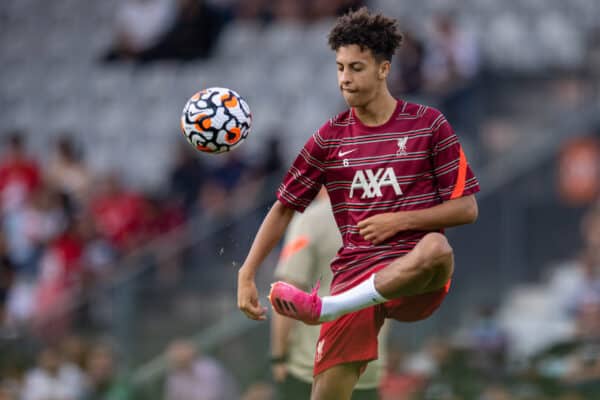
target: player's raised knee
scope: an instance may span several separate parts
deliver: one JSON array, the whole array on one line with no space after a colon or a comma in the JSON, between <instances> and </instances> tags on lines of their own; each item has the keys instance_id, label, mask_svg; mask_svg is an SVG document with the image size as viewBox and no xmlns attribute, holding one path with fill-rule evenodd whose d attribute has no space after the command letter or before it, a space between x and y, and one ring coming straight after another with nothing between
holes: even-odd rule
<instances>
[{"instance_id":1,"label":"player's raised knee","mask_svg":"<svg viewBox=\"0 0 600 400\"><path fill-rule=\"evenodd\" d=\"M424 236L419 244L428 259L435 259L435 260L447 258L451 258L453 255L453 250L449 243L447 239L443 234L435 232L431 232Z\"/></svg>"}]
</instances>

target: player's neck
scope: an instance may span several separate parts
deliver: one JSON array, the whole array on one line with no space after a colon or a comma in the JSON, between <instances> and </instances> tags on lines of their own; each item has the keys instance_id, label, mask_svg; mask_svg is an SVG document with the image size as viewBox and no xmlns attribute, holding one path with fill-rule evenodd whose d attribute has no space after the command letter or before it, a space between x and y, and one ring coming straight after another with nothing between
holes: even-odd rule
<instances>
[{"instance_id":1,"label":"player's neck","mask_svg":"<svg viewBox=\"0 0 600 400\"><path fill-rule=\"evenodd\" d=\"M363 125L375 127L385 124L392 116L397 106L397 100L392 96L387 88L385 88L383 93L377 96L370 102L364 106L360 107L354 107L354 111L355 115Z\"/></svg>"}]
</instances>

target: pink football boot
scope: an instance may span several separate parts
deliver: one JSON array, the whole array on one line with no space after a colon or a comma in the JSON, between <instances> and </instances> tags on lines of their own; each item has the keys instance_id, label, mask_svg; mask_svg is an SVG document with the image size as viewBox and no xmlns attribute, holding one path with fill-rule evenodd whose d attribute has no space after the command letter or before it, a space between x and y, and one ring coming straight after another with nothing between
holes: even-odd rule
<instances>
[{"instance_id":1,"label":"pink football boot","mask_svg":"<svg viewBox=\"0 0 600 400\"><path fill-rule=\"evenodd\" d=\"M316 325L320 324L319 320L322 304L321 299L317 293L321 282L318 282L313 290L309 294L303 291L290 284L280 281L272 283L270 292L268 297L274 309L280 314L303 322L310 325Z\"/></svg>"}]
</instances>

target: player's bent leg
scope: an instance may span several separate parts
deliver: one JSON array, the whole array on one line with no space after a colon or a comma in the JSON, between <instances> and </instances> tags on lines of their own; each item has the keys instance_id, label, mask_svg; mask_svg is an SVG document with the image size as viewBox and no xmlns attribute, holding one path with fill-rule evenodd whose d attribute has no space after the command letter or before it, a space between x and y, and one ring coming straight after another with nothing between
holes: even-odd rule
<instances>
[{"instance_id":1,"label":"player's bent leg","mask_svg":"<svg viewBox=\"0 0 600 400\"><path fill-rule=\"evenodd\" d=\"M377 292L387 299L392 299L404 296L411 296L436 291L443 287L451 278L454 264L453 257L453 251L445 236L439 233L429 233L422 238L412 251L399 258L375 274L375 288Z\"/></svg>"},{"instance_id":2,"label":"player's bent leg","mask_svg":"<svg viewBox=\"0 0 600 400\"><path fill-rule=\"evenodd\" d=\"M326 296L321 299L320 321L329 321L347 313L362 309L377 304L381 304L393 299L414 296L437 291L444 287L451 277L453 270L453 252L444 235L437 233L429 233L422 238L413 250L384 267L367 279L354 287L342 293L331 296Z\"/></svg>"},{"instance_id":3,"label":"player's bent leg","mask_svg":"<svg viewBox=\"0 0 600 400\"><path fill-rule=\"evenodd\" d=\"M272 287L269 298L275 310L280 314L303 321L308 324L316 324L333 320L345 314L401 297L413 296L436 291L444 287L451 277L453 270L453 251L444 235L437 233L428 233L419 242L412 251L394 261L354 287L342 293L321 298L317 295L316 290L307 293L284 282L276 282Z\"/></svg>"},{"instance_id":4,"label":"player's bent leg","mask_svg":"<svg viewBox=\"0 0 600 400\"><path fill-rule=\"evenodd\" d=\"M360 376L361 371L365 368L366 362L354 362L336 365L315 376L312 391L311 400L351 400L353 389Z\"/></svg>"}]
</instances>

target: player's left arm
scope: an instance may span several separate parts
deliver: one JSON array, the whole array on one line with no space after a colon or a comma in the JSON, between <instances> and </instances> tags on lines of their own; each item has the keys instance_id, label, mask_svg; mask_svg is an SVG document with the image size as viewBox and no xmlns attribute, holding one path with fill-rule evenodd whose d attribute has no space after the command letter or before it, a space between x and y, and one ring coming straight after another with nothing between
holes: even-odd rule
<instances>
[{"instance_id":1,"label":"player's left arm","mask_svg":"<svg viewBox=\"0 0 600 400\"><path fill-rule=\"evenodd\" d=\"M404 211L398 212L377 214L358 223L359 232L365 239L375 244L379 244L393 236L399 232L408 230L431 231L467 224L475 222L478 216L478 207L476 199L474 195L469 195L463 197L452 199L430 208L419 210Z\"/></svg>"}]
</instances>

